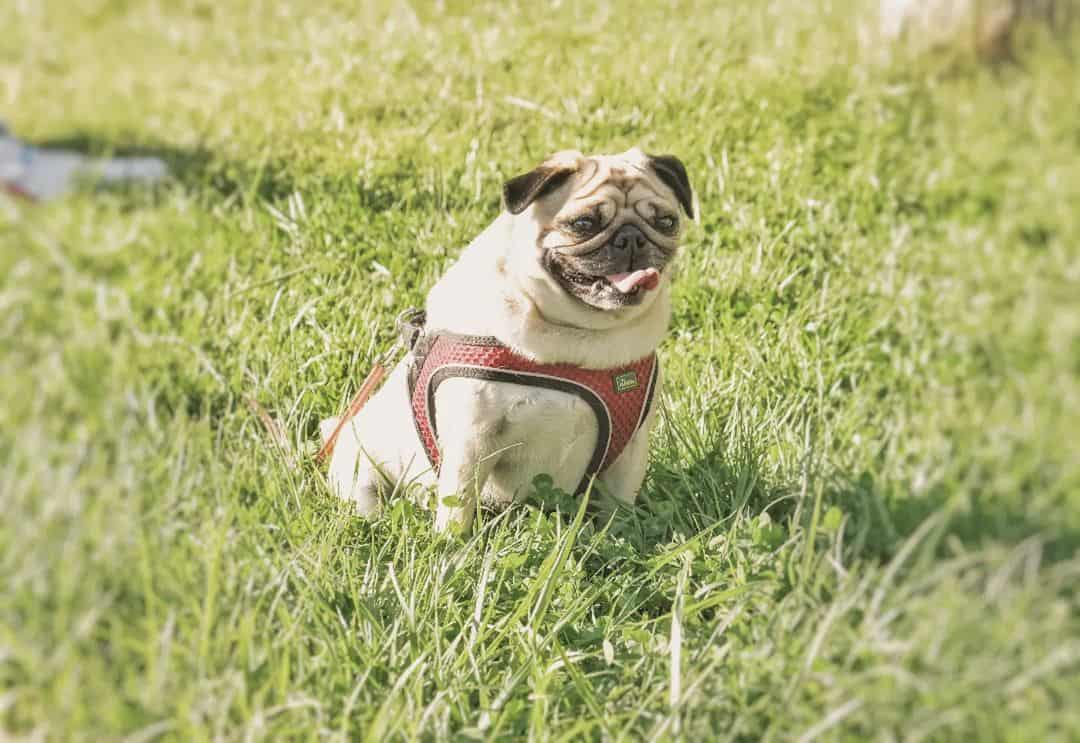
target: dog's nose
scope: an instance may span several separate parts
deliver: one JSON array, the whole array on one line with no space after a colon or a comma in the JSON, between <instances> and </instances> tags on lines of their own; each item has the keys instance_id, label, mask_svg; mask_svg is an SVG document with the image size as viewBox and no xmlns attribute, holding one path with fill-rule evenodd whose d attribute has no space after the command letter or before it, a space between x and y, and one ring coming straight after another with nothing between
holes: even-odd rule
<instances>
[{"instance_id":1,"label":"dog's nose","mask_svg":"<svg viewBox=\"0 0 1080 743\"><path fill-rule=\"evenodd\" d=\"M634 225L627 224L619 228L612 241L613 247L619 251L635 250L643 246L646 241L645 235Z\"/></svg>"}]
</instances>

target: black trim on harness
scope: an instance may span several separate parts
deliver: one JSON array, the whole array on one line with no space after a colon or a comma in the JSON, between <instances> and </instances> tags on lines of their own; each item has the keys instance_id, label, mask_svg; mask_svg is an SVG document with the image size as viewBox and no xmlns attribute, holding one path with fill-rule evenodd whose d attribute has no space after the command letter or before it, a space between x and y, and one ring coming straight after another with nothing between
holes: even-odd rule
<instances>
[{"instance_id":1,"label":"black trim on harness","mask_svg":"<svg viewBox=\"0 0 1080 743\"><path fill-rule=\"evenodd\" d=\"M630 442L641 428L650 413L653 402L659 374L659 358L654 356L652 367L652 372L646 398L643 405L642 413L631 437L627 444L628 447Z\"/></svg>"},{"instance_id":2,"label":"black trim on harness","mask_svg":"<svg viewBox=\"0 0 1080 743\"><path fill-rule=\"evenodd\" d=\"M597 443L586 471L575 492L578 496L585 492L593 476L597 475L610 445L611 425L610 415L604 402L589 388L570 381L509 371L463 366L448 365L438 369L432 374L428 383L426 399L428 422L437 446L438 434L435 413L435 393L438 386L447 379L461 377L547 388L575 395L587 403L593 411L598 424Z\"/></svg>"}]
</instances>

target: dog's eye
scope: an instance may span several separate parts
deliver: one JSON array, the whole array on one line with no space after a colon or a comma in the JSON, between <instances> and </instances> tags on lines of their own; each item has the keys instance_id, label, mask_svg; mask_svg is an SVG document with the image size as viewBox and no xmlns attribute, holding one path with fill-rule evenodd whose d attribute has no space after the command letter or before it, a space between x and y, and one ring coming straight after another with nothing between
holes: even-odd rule
<instances>
[{"instance_id":1,"label":"dog's eye","mask_svg":"<svg viewBox=\"0 0 1080 743\"><path fill-rule=\"evenodd\" d=\"M658 218L654 221L655 226L660 230L664 232L673 232L679 223L675 217L669 215L665 215Z\"/></svg>"},{"instance_id":2,"label":"dog's eye","mask_svg":"<svg viewBox=\"0 0 1080 743\"><path fill-rule=\"evenodd\" d=\"M587 234L592 232L596 229L597 221L594 216L584 215L574 218L569 224L572 230L580 234Z\"/></svg>"}]
</instances>

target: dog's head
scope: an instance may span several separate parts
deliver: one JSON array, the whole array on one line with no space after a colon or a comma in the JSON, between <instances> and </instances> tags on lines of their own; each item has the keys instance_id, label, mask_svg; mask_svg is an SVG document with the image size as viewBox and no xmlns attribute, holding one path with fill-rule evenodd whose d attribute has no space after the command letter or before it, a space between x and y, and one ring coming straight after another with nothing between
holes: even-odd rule
<instances>
[{"instance_id":1,"label":"dog's head","mask_svg":"<svg viewBox=\"0 0 1080 743\"><path fill-rule=\"evenodd\" d=\"M515 250L533 250L529 260L532 276L554 285L583 309L637 315L651 304L669 279L668 269L678 250L683 215L693 217L692 192L684 165L672 155L650 156L636 148L618 155L587 157L578 152L558 152L532 171L508 180L503 188L506 208L515 218Z\"/></svg>"}]
</instances>

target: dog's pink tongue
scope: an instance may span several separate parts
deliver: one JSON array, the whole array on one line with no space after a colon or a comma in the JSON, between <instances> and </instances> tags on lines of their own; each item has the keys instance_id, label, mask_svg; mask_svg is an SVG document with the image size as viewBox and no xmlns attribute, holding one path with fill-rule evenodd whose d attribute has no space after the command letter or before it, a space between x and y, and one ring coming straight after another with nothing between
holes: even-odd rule
<instances>
[{"instance_id":1,"label":"dog's pink tongue","mask_svg":"<svg viewBox=\"0 0 1080 743\"><path fill-rule=\"evenodd\" d=\"M647 291L654 289L658 286L660 276L658 270L652 267L644 269L640 269L632 272L612 274L604 277L609 281L622 293L627 294L632 292L639 287Z\"/></svg>"}]
</instances>

